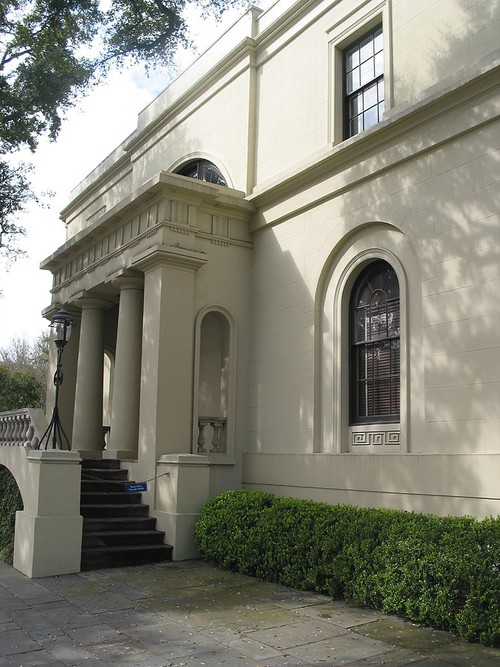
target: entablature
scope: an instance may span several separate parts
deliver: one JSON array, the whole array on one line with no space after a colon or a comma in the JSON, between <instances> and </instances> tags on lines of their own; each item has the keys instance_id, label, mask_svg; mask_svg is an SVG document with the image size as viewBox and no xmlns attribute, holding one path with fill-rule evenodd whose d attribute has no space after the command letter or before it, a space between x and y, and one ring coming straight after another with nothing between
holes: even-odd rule
<instances>
[{"instance_id":1,"label":"entablature","mask_svg":"<svg viewBox=\"0 0 500 667\"><path fill-rule=\"evenodd\" d=\"M249 228L254 206L247 202L241 192L161 171L135 192L126 197L114 208L104 213L88 227L70 239L41 264L41 268L53 272L53 292L61 302L82 289L91 289L96 285L107 281L110 275L132 266L136 256L154 245L188 248L195 252L204 252L212 244L220 246L251 248L252 244Z\"/></svg>"}]
</instances>

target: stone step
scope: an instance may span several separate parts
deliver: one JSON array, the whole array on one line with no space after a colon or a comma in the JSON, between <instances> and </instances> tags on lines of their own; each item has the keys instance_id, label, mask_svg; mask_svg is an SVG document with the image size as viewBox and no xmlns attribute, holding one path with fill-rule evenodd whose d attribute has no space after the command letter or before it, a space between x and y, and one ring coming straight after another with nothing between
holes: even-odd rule
<instances>
[{"instance_id":1,"label":"stone step","mask_svg":"<svg viewBox=\"0 0 500 667\"><path fill-rule=\"evenodd\" d=\"M131 516L115 517L85 517L83 521L83 532L112 531L141 530L151 530L155 528L156 520L154 517L144 516Z\"/></svg>"},{"instance_id":2,"label":"stone step","mask_svg":"<svg viewBox=\"0 0 500 667\"><path fill-rule=\"evenodd\" d=\"M120 469L121 465L120 461L115 459L98 458L94 459L82 459L82 469L104 469L108 470L113 469Z\"/></svg>"},{"instance_id":3,"label":"stone step","mask_svg":"<svg viewBox=\"0 0 500 667\"><path fill-rule=\"evenodd\" d=\"M81 505L81 515L84 517L123 517L144 516L148 516L149 512L149 506L144 504L109 504L95 503L97 504Z\"/></svg>"},{"instance_id":4,"label":"stone step","mask_svg":"<svg viewBox=\"0 0 500 667\"><path fill-rule=\"evenodd\" d=\"M125 504L140 504L142 495L141 493L129 493L124 491L108 492L110 491L102 492L91 492L83 491L81 494L81 506L85 506L99 504L110 504L114 505Z\"/></svg>"},{"instance_id":5,"label":"stone step","mask_svg":"<svg viewBox=\"0 0 500 667\"><path fill-rule=\"evenodd\" d=\"M103 479L84 479L82 476L81 489L82 492L91 493L114 492L125 493L127 483L129 483L127 479Z\"/></svg>"},{"instance_id":6,"label":"stone step","mask_svg":"<svg viewBox=\"0 0 500 667\"><path fill-rule=\"evenodd\" d=\"M154 530L127 530L89 531L84 531L82 546L87 550L94 547L122 546L147 545L163 544L164 532L152 529Z\"/></svg>"},{"instance_id":7,"label":"stone step","mask_svg":"<svg viewBox=\"0 0 500 667\"><path fill-rule=\"evenodd\" d=\"M169 545L135 545L133 546L97 547L86 548L82 553L81 568L82 571L131 565L138 565L155 562L171 561L173 548Z\"/></svg>"},{"instance_id":8,"label":"stone step","mask_svg":"<svg viewBox=\"0 0 500 667\"><path fill-rule=\"evenodd\" d=\"M121 481L126 481L128 477L128 471L125 469L116 468L112 469L104 468L82 468L82 480L86 481L99 480L106 480L110 481L114 480Z\"/></svg>"}]
</instances>

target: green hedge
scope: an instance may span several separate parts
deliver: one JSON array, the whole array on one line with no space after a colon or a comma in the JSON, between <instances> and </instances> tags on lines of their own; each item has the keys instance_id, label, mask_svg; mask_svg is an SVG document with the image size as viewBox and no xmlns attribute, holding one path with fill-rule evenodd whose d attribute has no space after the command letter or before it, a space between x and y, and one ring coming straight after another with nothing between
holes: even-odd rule
<instances>
[{"instance_id":1,"label":"green hedge","mask_svg":"<svg viewBox=\"0 0 500 667\"><path fill-rule=\"evenodd\" d=\"M312 590L402 616L410 620L456 633L466 641L475 641L494 646L500 644L500 518L479 521L469 517L441 517L384 509L366 509L350 506L335 506L309 501L278 497L267 493L239 490L222 493L204 506L195 529L198 546L203 557L220 567L304 590Z\"/></svg>"}]
</instances>

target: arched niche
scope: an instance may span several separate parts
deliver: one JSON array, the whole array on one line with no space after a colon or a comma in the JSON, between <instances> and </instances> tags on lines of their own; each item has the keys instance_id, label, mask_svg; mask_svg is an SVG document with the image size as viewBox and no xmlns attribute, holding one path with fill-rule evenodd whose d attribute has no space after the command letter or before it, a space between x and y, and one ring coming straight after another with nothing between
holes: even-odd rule
<instances>
[{"instance_id":1,"label":"arched niche","mask_svg":"<svg viewBox=\"0 0 500 667\"><path fill-rule=\"evenodd\" d=\"M215 462L231 463L234 455L234 403L235 381L235 323L229 312L222 307L208 306L199 313L196 321L195 344L195 366L193 440L193 453L206 454Z\"/></svg>"}]
</instances>

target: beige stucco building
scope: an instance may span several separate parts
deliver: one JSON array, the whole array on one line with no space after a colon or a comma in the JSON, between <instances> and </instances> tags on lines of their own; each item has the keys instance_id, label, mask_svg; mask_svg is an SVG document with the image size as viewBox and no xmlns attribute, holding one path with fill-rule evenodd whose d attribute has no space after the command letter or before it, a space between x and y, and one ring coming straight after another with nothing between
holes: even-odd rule
<instances>
[{"instance_id":1,"label":"beige stucco building","mask_svg":"<svg viewBox=\"0 0 500 667\"><path fill-rule=\"evenodd\" d=\"M139 115L136 130L81 183L63 213L68 241L41 264L53 274L51 316L63 305L78 324L64 352L64 382L58 410L73 447L82 457L119 458L135 479L148 480L149 509L166 532L190 531L201 502L225 489L243 487L324 501L448 514L497 515L500 507L500 215L500 3L489 0L278 0L264 11L252 8ZM175 490L154 479L167 470ZM187 517L184 528L175 522L180 513ZM103 426L110 426L103 452Z\"/></svg>"}]
</instances>

